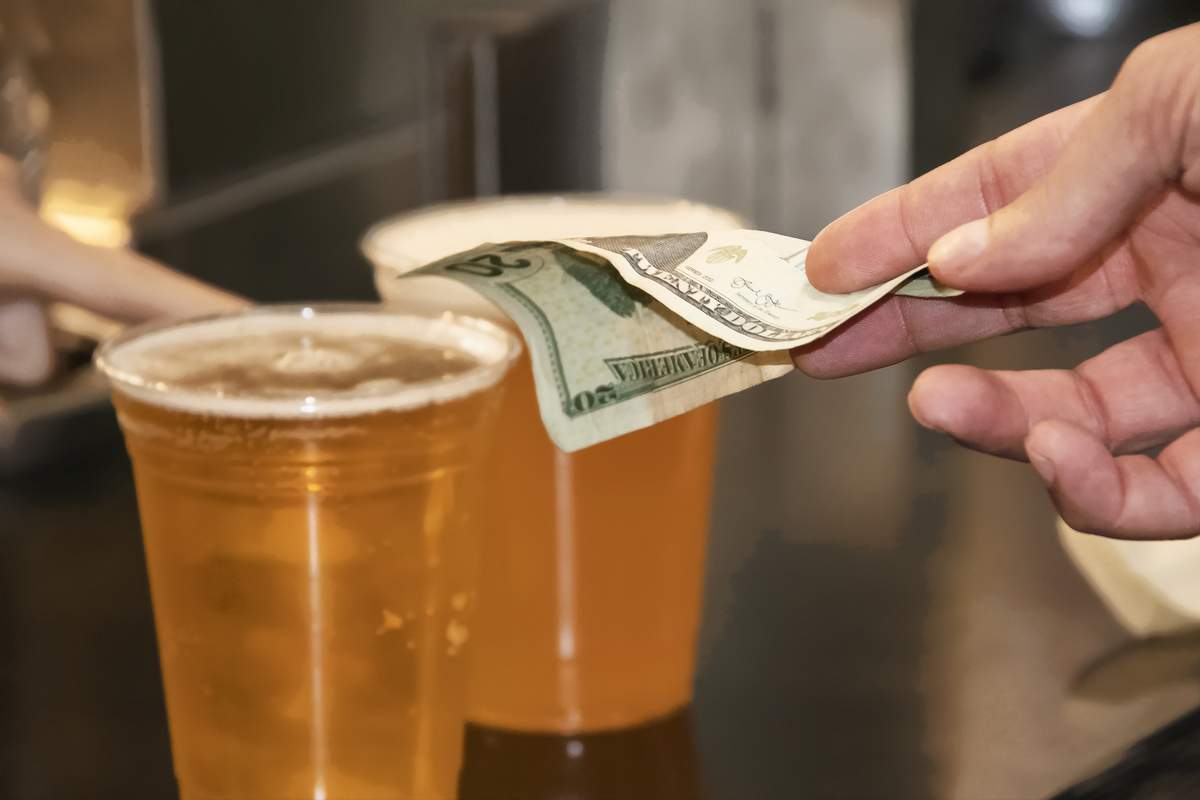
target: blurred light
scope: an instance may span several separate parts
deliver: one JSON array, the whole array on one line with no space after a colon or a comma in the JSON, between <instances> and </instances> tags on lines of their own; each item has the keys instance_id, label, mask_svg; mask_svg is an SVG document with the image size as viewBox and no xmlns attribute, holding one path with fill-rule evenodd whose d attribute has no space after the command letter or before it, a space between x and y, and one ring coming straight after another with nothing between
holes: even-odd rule
<instances>
[{"instance_id":1,"label":"blurred light","mask_svg":"<svg viewBox=\"0 0 1200 800\"><path fill-rule=\"evenodd\" d=\"M128 220L128 197L123 193L104 189L100 187L88 187L71 181L53 181L45 187L41 198L40 215L48 222L79 241L96 246L114 248L128 246L131 236Z\"/></svg>"},{"instance_id":2,"label":"blurred light","mask_svg":"<svg viewBox=\"0 0 1200 800\"><path fill-rule=\"evenodd\" d=\"M96 246L113 248L126 246L130 240L130 232L128 224L123 219L91 215L77 211L71 211L60 209L43 209L43 215L46 220L79 241Z\"/></svg>"},{"instance_id":3,"label":"blurred light","mask_svg":"<svg viewBox=\"0 0 1200 800\"><path fill-rule=\"evenodd\" d=\"M1108 33L1119 19L1126 6L1126 0L1044 0L1047 11L1062 28L1073 35L1084 37L1093 37Z\"/></svg>"}]
</instances>

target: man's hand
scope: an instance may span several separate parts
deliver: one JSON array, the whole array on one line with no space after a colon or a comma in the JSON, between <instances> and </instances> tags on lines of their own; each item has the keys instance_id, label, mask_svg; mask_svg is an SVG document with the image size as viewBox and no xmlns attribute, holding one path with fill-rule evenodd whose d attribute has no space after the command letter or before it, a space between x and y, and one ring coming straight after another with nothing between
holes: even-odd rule
<instances>
[{"instance_id":1,"label":"man's hand","mask_svg":"<svg viewBox=\"0 0 1200 800\"><path fill-rule=\"evenodd\" d=\"M0 384L36 385L47 378L54 368L54 352L49 340L43 304L51 300L66 301L116 320L134 322L160 317L184 316L239 308L245 301L176 272L127 250L109 250L83 245L42 221L21 195L17 165L0 155Z\"/></svg>"},{"instance_id":2,"label":"man's hand","mask_svg":"<svg viewBox=\"0 0 1200 800\"><path fill-rule=\"evenodd\" d=\"M808 276L821 291L846 292L878 283L928 259L935 277L970 294L954 300L888 299L820 342L793 353L798 367L814 377L835 377L894 363L915 354L1028 328L1069 324L1103 317L1140 300L1148 304L1163 327L1120 344L1071 370L1000 372L961 366L937 366L920 375L908 400L919 422L985 452L1030 461L1047 483L1063 518L1076 529L1127 538L1180 538L1200 534L1200 204L1200 24L1153 38L1134 51L1108 93L1039 119L851 212L819 234L808 257ZM1132 453L1171 441L1156 459Z\"/></svg>"}]
</instances>

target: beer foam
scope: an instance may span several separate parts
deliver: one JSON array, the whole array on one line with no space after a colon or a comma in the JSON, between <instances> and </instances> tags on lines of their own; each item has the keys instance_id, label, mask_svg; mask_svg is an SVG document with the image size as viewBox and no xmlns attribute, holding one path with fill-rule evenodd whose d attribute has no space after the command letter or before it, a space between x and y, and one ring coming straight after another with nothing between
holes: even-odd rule
<instances>
[{"instance_id":1,"label":"beer foam","mask_svg":"<svg viewBox=\"0 0 1200 800\"><path fill-rule=\"evenodd\" d=\"M650 235L745 228L747 223L731 212L694 202L607 194L580 194L563 196L512 196L494 200L455 202L393 217L370 228L360 246L373 263L402 272L488 242L496 243L598 236Z\"/></svg>"},{"instance_id":2,"label":"beer foam","mask_svg":"<svg viewBox=\"0 0 1200 800\"><path fill-rule=\"evenodd\" d=\"M430 317L356 310L335 311L301 308L282 310L262 310L183 323L131 335L103 347L96 362L122 392L149 403L194 413L253 418L296 418L342 416L409 409L452 400L483 390L499 381L520 348L515 339L482 321L448 315Z\"/></svg>"}]
</instances>

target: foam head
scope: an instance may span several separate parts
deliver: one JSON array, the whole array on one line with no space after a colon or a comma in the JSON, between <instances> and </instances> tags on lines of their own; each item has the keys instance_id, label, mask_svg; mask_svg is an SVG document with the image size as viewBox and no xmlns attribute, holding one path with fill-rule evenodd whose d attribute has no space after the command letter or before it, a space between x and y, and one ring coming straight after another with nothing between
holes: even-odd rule
<instances>
[{"instance_id":1,"label":"foam head","mask_svg":"<svg viewBox=\"0 0 1200 800\"><path fill-rule=\"evenodd\" d=\"M412 408L453 399L482 390L499 380L520 347L512 336L481 320L447 315L436 317L384 312L377 308L268 308L128 333L102 348L96 361L119 390L146 402L195 413L242 417L286 417L337 416Z\"/></svg>"}]
</instances>

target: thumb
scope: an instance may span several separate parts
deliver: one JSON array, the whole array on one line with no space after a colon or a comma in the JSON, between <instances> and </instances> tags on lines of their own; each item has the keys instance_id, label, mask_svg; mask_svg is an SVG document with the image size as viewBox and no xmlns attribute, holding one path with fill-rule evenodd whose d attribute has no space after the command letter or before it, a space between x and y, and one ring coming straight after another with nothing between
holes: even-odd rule
<instances>
[{"instance_id":1,"label":"thumb","mask_svg":"<svg viewBox=\"0 0 1200 800\"><path fill-rule=\"evenodd\" d=\"M1200 25L1193 25L1150 40L1138 47L1125 63L1111 91L1077 127L1052 168L1017 200L986 218L967 223L937 240L928 253L931 270L940 281L965 290L1004 292L1030 288L1064 277L1123 233L1157 194L1174 181L1189 182L1200 167L1186 163L1198 155L1188 152L1187 142L1200 139L1200 70L1194 56L1200 49Z\"/></svg>"},{"instance_id":2,"label":"thumb","mask_svg":"<svg viewBox=\"0 0 1200 800\"><path fill-rule=\"evenodd\" d=\"M0 385L35 386L48 378L54 370L56 356L50 341L48 321L40 303L32 299L0 300Z\"/></svg>"}]
</instances>

